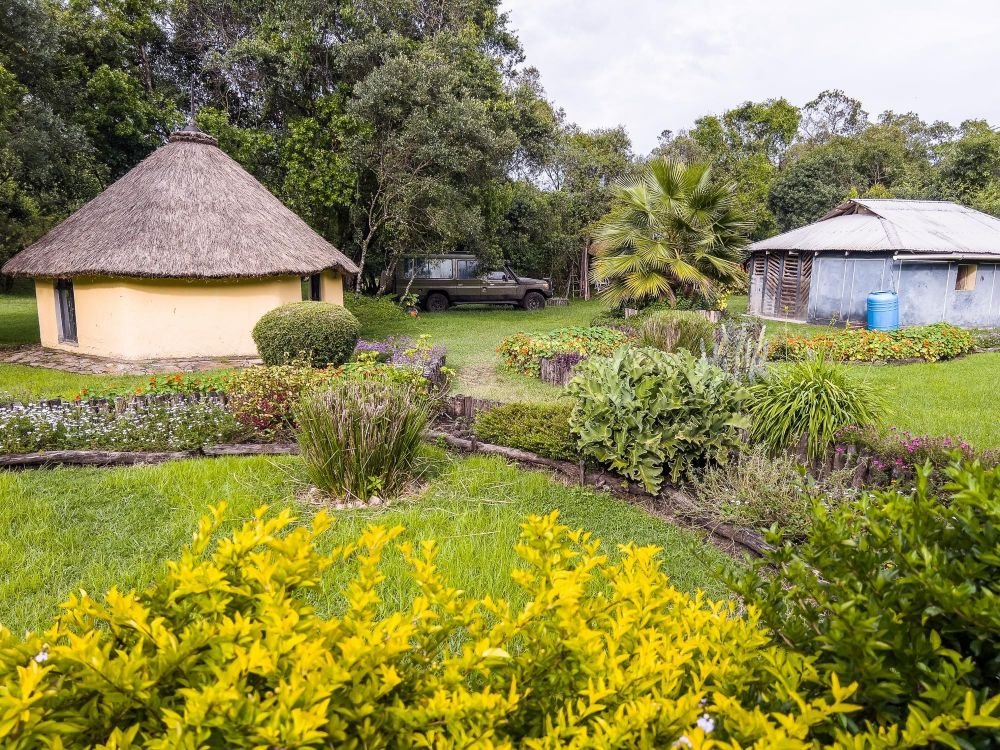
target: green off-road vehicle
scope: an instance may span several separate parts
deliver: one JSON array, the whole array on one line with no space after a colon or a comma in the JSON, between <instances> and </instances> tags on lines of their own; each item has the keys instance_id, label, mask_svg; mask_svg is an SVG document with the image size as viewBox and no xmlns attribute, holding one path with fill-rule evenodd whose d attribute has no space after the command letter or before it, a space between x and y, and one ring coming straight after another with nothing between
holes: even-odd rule
<instances>
[{"instance_id":1,"label":"green off-road vehicle","mask_svg":"<svg viewBox=\"0 0 1000 750\"><path fill-rule=\"evenodd\" d=\"M473 304L516 305L528 310L538 310L545 307L546 300L552 296L551 281L518 276L506 265L494 271L484 267L476 257L468 254L445 254L405 258L398 264L394 281L394 290L397 295L403 295L407 290L416 295L421 305L429 312L441 312L454 305Z\"/></svg>"}]
</instances>

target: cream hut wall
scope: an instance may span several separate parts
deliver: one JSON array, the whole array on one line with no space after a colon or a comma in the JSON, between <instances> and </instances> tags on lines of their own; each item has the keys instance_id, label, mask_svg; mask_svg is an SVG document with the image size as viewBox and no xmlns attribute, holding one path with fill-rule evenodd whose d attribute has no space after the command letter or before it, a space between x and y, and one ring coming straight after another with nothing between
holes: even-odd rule
<instances>
[{"instance_id":1,"label":"cream hut wall","mask_svg":"<svg viewBox=\"0 0 1000 750\"><path fill-rule=\"evenodd\" d=\"M231 158L219 149L214 139L191 126L173 134L167 143L89 203L3 266L4 273L35 278L42 346L115 359L254 356L251 328L267 310L305 298L343 304L343 276L358 272L354 263L310 228Z\"/></svg>"}]
</instances>

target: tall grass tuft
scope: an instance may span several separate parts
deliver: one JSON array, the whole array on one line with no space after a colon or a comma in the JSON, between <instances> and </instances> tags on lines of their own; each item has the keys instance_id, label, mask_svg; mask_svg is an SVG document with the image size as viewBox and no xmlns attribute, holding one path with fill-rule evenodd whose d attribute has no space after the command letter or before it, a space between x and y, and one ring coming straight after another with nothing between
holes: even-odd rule
<instances>
[{"instance_id":1,"label":"tall grass tuft","mask_svg":"<svg viewBox=\"0 0 1000 750\"><path fill-rule=\"evenodd\" d=\"M686 350L697 356L704 351L711 354L713 347L715 325L697 312L685 311L660 311L652 314L644 321L639 330L640 345L657 349L667 352Z\"/></svg>"},{"instance_id":2,"label":"tall grass tuft","mask_svg":"<svg viewBox=\"0 0 1000 750\"><path fill-rule=\"evenodd\" d=\"M433 406L408 387L367 380L358 382L338 381L330 388L306 394L296 405L297 439L309 478L318 488L335 496L367 501L374 496L390 497L399 493L411 477L422 434Z\"/></svg>"},{"instance_id":3,"label":"tall grass tuft","mask_svg":"<svg viewBox=\"0 0 1000 750\"><path fill-rule=\"evenodd\" d=\"M751 386L750 416L751 420L750 439L764 444L773 453L792 447L805 435L808 459L818 460L834 441L837 430L853 425L864 426L881 424L887 408L882 394L871 384L854 378L845 367L817 356L774 371L768 378Z\"/></svg>"}]
</instances>

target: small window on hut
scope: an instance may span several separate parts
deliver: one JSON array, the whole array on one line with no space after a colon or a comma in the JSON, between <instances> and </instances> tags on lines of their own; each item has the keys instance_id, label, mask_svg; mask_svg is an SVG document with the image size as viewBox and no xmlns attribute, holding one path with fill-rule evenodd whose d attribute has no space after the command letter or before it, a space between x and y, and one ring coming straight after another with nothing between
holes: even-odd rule
<instances>
[{"instance_id":1,"label":"small window on hut","mask_svg":"<svg viewBox=\"0 0 1000 750\"><path fill-rule=\"evenodd\" d=\"M974 291L976 286L977 265L973 264L960 264L958 267L955 290L960 291Z\"/></svg>"},{"instance_id":2,"label":"small window on hut","mask_svg":"<svg viewBox=\"0 0 1000 750\"><path fill-rule=\"evenodd\" d=\"M74 344L78 343L73 282L68 279L60 279L55 282L55 290L57 314L58 336L60 342Z\"/></svg>"},{"instance_id":3,"label":"small window on hut","mask_svg":"<svg viewBox=\"0 0 1000 750\"><path fill-rule=\"evenodd\" d=\"M301 297L303 301L321 301L321 278L320 274L315 274L302 278L301 286L302 292Z\"/></svg>"}]
</instances>

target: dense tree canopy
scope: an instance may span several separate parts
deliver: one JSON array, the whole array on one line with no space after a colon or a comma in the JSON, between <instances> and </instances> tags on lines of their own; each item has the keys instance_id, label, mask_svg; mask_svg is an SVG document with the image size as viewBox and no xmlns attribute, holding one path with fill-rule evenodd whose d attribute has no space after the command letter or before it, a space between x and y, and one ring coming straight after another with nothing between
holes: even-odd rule
<instances>
[{"instance_id":1,"label":"dense tree canopy","mask_svg":"<svg viewBox=\"0 0 1000 750\"><path fill-rule=\"evenodd\" d=\"M598 222L609 210L616 185L641 166L623 126L583 131L546 97L538 71L524 66L521 48L497 0L7 0L0 12L0 263L146 157L194 112L197 124L218 137L221 146L317 230L364 266L360 286L374 290L403 254L459 249L492 261L507 259L526 272L554 277L560 289L576 272ZM743 104L698 119L688 131L664 132L654 156L711 166L714 181L731 189L735 209L750 222L750 238L760 238L814 220L846 197L857 195L950 199L1000 215L1000 135L985 122L927 123L914 113L885 112L873 121L861 103L840 90L829 90L800 107L781 97Z\"/></svg>"},{"instance_id":2,"label":"dense tree canopy","mask_svg":"<svg viewBox=\"0 0 1000 750\"><path fill-rule=\"evenodd\" d=\"M495 260L509 256L534 272L564 274L586 240L586 227L606 210L610 186L631 161L631 145L623 129L586 133L572 125L546 100L537 72L523 67L520 46L494 0L14 0L0 16L0 258L8 257L144 158L195 110L197 124L218 137L220 145L327 238L357 259L364 269L358 283L372 289L403 253L461 249Z\"/></svg>"}]
</instances>

